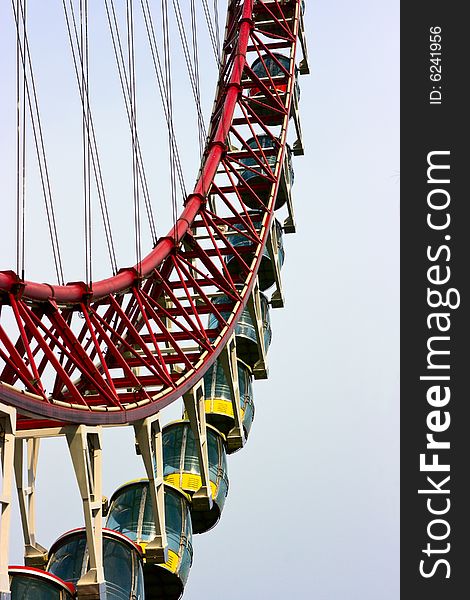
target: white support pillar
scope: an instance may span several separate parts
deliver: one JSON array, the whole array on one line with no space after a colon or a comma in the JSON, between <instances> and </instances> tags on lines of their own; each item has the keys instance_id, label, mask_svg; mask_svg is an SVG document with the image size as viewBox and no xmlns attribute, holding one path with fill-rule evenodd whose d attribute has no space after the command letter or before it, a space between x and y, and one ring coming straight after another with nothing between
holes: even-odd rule
<instances>
[{"instance_id":1,"label":"white support pillar","mask_svg":"<svg viewBox=\"0 0 470 600\"><path fill-rule=\"evenodd\" d=\"M280 172L283 179L280 183L285 189L286 201L288 215L283 224L284 233L288 234L296 232L295 214L292 196L292 187L291 174L289 170L289 163L286 152L284 159L283 170Z\"/></svg>"},{"instance_id":2,"label":"white support pillar","mask_svg":"<svg viewBox=\"0 0 470 600\"><path fill-rule=\"evenodd\" d=\"M298 96L295 90L295 83L293 93L291 110L297 136L297 139L294 143L292 147L292 151L295 156L300 155L304 155L304 149L302 131L301 123L300 119L299 100Z\"/></svg>"},{"instance_id":3,"label":"white support pillar","mask_svg":"<svg viewBox=\"0 0 470 600\"><path fill-rule=\"evenodd\" d=\"M229 452L233 452L243 447L245 443L245 438L241 415L241 401L238 374L238 369L236 349L236 338L234 333L220 354L220 361L224 372L225 378L228 383L232 400L232 403L235 425L229 432L227 436L227 443Z\"/></svg>"},{"instance_id":4,"label":"white support pillar","mask_svg":"<svg viewBox=\"0 0 470 600\"><path fill-rule=\"evenodd\" d=\"M159 413L134 424L135 435L139 450L142 457L148 478L156 533L155 538L146 545L145 551L146 563L165 563L168 559L168 548L165 524L165 513L163 467L162 431L160 422Z\"/></svg>"},{"instance_id":5,"label":"white support pillar","mask_svg":"<svg viewBox=\"0 0 470 600\"><path fill-rule=\"evenodd\" d=\"M0 600L10 600L11 596L10 592L8 568L9 544L12 492L12 487L14 467L14 452L16 428L16 409L12 407L0 403L0 458L2 478L0 488L0 505L1 509L0 518Z\"/></svg>"},{"instance_id":6,"label":"white support pillar","mask_svg":"<svg viewBox=\"0 0 470 600\"><path fill-rule=\"evenodd\" d=\"M89 570L77 583L78 600L106 600L106 586L104 578L102 539L102 457L101 428L80 425L67 430L66 436L79 489L82 499L89 559Z\"/></svg>"},{"instance_id":7,"label":"white support pillar","mask_svg":"<svg viewBox=\"0 0 470 600\"><path fill-rule=\"evenodd\" d=\"M202 485L200 489L193 494L192 505L195 510L211 510L213 503L209 475L207 437L207 433L205 409L204 387L203 378L192 389L183 396L186 411L188 415L191 427L195 440L198 454Z\"/></svg>"},{"instance_id":8,"label":"white support pillar","mask_svg":"<svg viewBox=\"0 0 470 600\"><path fill-rule=\"evenodd\" d=\"M271 304L273 308L284 308L284 300L281 275L281 266L279 260L279 242L277 232L276 223L273 218L270 233L267 240L267 248L271 261L273 267L276 289L271 298Z\"/></svg>"},{"instance_id":9,"label":"white support pillar","mask_svg":"<svg viewBox=\"0 0 470 600\"><path fill-rule=\"evenodd\" d=\"M305 34L304 17L301 11L300 18L298 34L298 38L301 46L303 57L299 64L299 70L300 74L304 75L310 73L309 65L307 44Z\"/></svg>"},{"instance_id":10,"label":"white support pillar","mask_svg":"<svg viewBox=\"0 0 470 600\"><path fill-rule=\"evenodd\" d=\"M259 359L254 367L253 372L255 379L268 379L268 371L265 345L264 338L264 331L262 314L261 309L260 293L259 288L258 281L257 279L247 303L247 307L252 321L255 328L259 355Z\"/></svg>"},{"instance_id":11,"label":"white support pillar","mask_svg":"<svg viewBox=\"0 0 470 600\"><path fill-rule=\"evenodd\" d=\"M17 438L15 445L15 473L17 492L25 546L25 565L43 569L47 561L47 550L36 542L35 521L35 485L40 442L40 438L31 438L25 439ZM27 485L24 484L23 476L24 462L24 447L25 443L27 450L26 464L27 472Z\"/></svg>"}]
</instances>

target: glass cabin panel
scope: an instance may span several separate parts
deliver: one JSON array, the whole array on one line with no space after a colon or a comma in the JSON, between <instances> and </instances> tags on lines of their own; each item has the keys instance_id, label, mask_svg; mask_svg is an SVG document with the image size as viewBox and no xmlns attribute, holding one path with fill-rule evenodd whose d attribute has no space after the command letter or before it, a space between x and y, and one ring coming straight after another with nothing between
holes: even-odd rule
<instances>
[{"instance_id":1,"label":"glass cabin panel","mask_svg":"<svg viewBox=\"0 0 470 600\"><path fill-rule=\"evenodd\" d=\"M29 576L21 575L14 573L11 578L10 587L12 600L72 600L72 595L56 585L52 582Z\"/></svg>"},{"instance_id":2,"label":"glass cabin panel","mask_svg":"<svg viewBox=\"0 0 470 600\"><path fill-rule=\"evenodd\" d=\"M220 437L208 428L207 433L208 451L209 473L210 480L216 482L218 478L219 470L219 457L221 454L225 454L220 447L219 441Z\"/></svg>"},{"instance_id":3,"label":"glass cabin panel","mask_svg":"<svg viewBox=\"0 0 470 600\"><path fill-rule=\"evenodd\" d=\"M263 163L266 161L270 168L274 169L276 162L275 143L272 137L267 135L261 135L256 138L251 138L247 141L247 145L252 149L257 151L258 159ZM254 177L261 175L267 176L269 173L266 169L261 167L258 161L253 157L249 157L245 158L241 158L239 162L251 169L242 170L241 177L246 181L247 181ZM264 150L273 151L264 156L260 153L260 147Z\"/></svg>"},{"instance_id":4,"label":"glass cabin panel","mask_svg":"<svg viewBox=\"0 0 470 600\"><path fill-rule=\"evenodd\" d=\"M286 74L282 67L289 73L289 65L290 61L289 57L276 53L273 56L267 55L262 56L262 60L259 58L255 60L252 66L252 70L260 79L268 76L268 72L271 77L286 76Z\"/></svg>"},{"instance_id":5,"label":"glass cabin panel","mask_svg":"<svg viewBox=\"0 0 470 600\"><path fill-rule=\"evenodd\" d=\"M107 590L107 600L136 600L135 591L137 584L136 572L133 561L140 560L137 549L126 543L115 539L109 534L104 533L103 542L103 559L104 573ZM59 577L64 581L75 583L88 571L88 552L86 542L86 535L84 531L79 531L67 540L52 553L48 564L47 571ZM141 571L136 571L142 575ZM143 596L140 600L144 600Z\"/></svg>"},{"instance_id":6,"label":"glass cabin panel","mask_svg":"<svg viewBox=\"0 0 470 600\"><path fill-rule=\"evenodd\" d=\"M191 429L189 425L183 426L180 429L185 430L186 434L186 443L184 451L184 458L183 471L189 473L196 474L200 474L199 466L199 462L196 443L194 436Z\"/></svg>"},{"instance_id":7,"label":"glass cabin panel","mask_svg":"<svg viewBox=\"0 0 470 600\"><path fill-rule=\"evenodd\" d=\"M76 583L85 571L86 567L84 566L86 545L86 539L84 535L81 536L77 535L58 548L51 556L48 564L47 571L55 575L64 581L69 582Z\"/></svg>"},{"instance_id":8,"label":"glass cabin panel","mask_svg":"<svg viewBox=\"0 0 470 600\"><path fill-rule=\"evenodd\" d=\"M106 581L107 595L108 600L129 600L133 598L132 594L134 590L133 564L133 558L129 548L119 541L105 538L104 541L103 556L104 572Z\"/></svg>"},{"instance_id":9,"label":"glass cabin panel","mask_svg":"<svg viewBox=\"0 0 470 600\"><path fill-rule=\"evenodd\" d=\"M141 509L143 486L136 485L128 488L113 502L109 515L107 523L108 528L121 532L135 542L139 535L139 517Z\"/></svg>"},{"instance_id":10,"label":"glass cabin panel","mask_svg":"<svg viewBox=\"0 0 470 600\"><path fill-rule=\"evenodd\" d=\"M174 493L166 490L165 499L165 519L167 536L170 549L178 554L181 541L181 537L183 532L183 516L186 507L183 504L183 499L179 497Z\"/></svg>"},{"instance_id":11,"label":"glass cabin panel","mask_svg":"<svg viewBox=\"0 0 470 600\"><path fill-rule=\"evenodd\" d=\"M259 358L259 351L258 347L255 327L251 318L248 308L244 308L235 328L235 334L237 338L237 355L240 359L251 367L253 367ZM265 295L260 293L261 315L263 326L265 348L267 352L271 341L272 334L270 322L269 307L269 302ZM217 328L219 324L218 320L215 314L209 314L209 328ZM221 296L212 300L216 304L225 304L229 302L228 296ZM222 311L220 315L224 318L228 318L229 313Z\"/></svg>"},{"instance_id":12,"label":"glass cabin panel","mask_svg":"<svg viewBox=\"0 0 470 600\"><path fill-rule=\"evenodd\" d=\"M260 290L264 292L276 283L274 266L267 245L263 249L262 257L258 271L258 278ZM230 242L237 250L250 245L253 249L248 252L240 252L241 256L246 263L250 264L254 257L254 246L252 240L243 233L248 233L243 224L237 224L234 226L242 232L240 234L234 233L229 234ZM274 225L277 242L277 256L281 269L284 263L285 255L283 243L283 231L279 221L275 218ZM243 270L241 261L234 254L228 254L225 261L231 274L236 277L242 274ZM250 214L255 228L259 231L261 230L261 222L258 218L257 214Z\"/></svg>"},{"instance_id":13,"label":"glass cabin panel","mask_svg":"<svg viewBox=\"0 0 470 600\"><path fill-rule=\"evenodd\" d=\"M164 476L180 471L181 452L180 450L182 446L184 429L179 428L175 428L167 431L163 438L164 468Z\"/></svg>"}]
</instances>

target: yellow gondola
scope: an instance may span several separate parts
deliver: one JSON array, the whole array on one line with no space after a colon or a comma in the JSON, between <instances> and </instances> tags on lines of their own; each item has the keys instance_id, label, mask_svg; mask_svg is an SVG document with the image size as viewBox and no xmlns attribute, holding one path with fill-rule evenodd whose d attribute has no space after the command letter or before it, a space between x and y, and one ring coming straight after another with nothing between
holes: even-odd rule
<instances>
[{"instance_id":1,"label":"yellow gondola","mask_svg":"<svg viewBox=\"0 0 470 600\"><path fill-rule=\"evenodd\" d=\"M163 444L164 480L174 486L191 495L201 488L202 483L198 452L194 436L191 429L189 421L183 420L171 423L163 428ZM219 520L225 501L229 485L227 472L226 449L225 440L218 430L208 424L207 431L208 463L210 484L213 501L212 510L191 510L193 533L202 533L212 528Z\"/></svg>"},{"instance_id":2,"label":"yellow gondola","mask_svg":"<svg viewBox=\"0 0 470 600\"><path fill-rule=\"evenodd\" d=\"M204 376L204 388L206 421L226 436L235 425L231 390L220 361L218 359ZM238 359L237 364L240 395L240 409L245 438L248 438L254 417L254 407L252 381L253 377L251 368Z\"/></svg>"}]
</instances>

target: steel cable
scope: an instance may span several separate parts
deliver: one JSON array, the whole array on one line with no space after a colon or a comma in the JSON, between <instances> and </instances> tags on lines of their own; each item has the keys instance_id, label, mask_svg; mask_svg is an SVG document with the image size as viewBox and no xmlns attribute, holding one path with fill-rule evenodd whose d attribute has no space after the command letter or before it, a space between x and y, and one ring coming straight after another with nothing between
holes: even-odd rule
<instances>
[{"instance_id":1,"label":"steel cable","mask_svg":"<svg viewBox=\"0 0 470 600\"><path fill-rule=\"evenodd\" d=\"M108 25L110 30L114 54L116 62L127 116L131 133L133 128L132 121L132 116L130 104L130 84L127 72L117 18L113 0L105 0L105 6L107 15ZM137 165L140 182L150 230L153 243L155 244L157 237L155 223L146 174L139 138L137 129L135 132L135 141L138 160Z\"/></svg>"},{"instance_id":2,"label":"steel cable","mask_svg":"<svg viewBox=\"0 0 470 600\"><path fill-rule=\"evenodd\" d=\"M110 218L109 213L100 160L95 132L93 116L90 104L88 101L89 113L89 120L87 121L88 131L91 142L91 159L102 219L110 263L113 273L116 274L118 269ZM80 97L83 107L85 90L88 96L88 85L86 91L83 87L80 75L81 67L78 63L82 64L83 60L74 8L71 0L69 0L70 10L70 15L67 7L66 0L63 0L63 6L69 41L71 49L77 83L79 89ZM74 38L72 35L72 25L73 26Z\"/></svg>"},{"instance_id":3,"label":"steel cable","mask_svg":"<svg viewBox=\"0 0 470 600\"><path fill-rule=\"evenodd\" d=\"M54 263L57 278L60 284L64 285L63 269L53 201L48 167L43 135L36 87L34 77L26 25L26 20L24 8L22 0L19 3L19 10L21 15L17 12L14 0L12 0L12 4L17 34L17 43L21 38L19 23L20 17L22 22L24 43L24 49L19 42L21 60L25 74L29 70L29 84L27 73L25 86L35 145L45 206Z\"/></svg>"}]
</instances>

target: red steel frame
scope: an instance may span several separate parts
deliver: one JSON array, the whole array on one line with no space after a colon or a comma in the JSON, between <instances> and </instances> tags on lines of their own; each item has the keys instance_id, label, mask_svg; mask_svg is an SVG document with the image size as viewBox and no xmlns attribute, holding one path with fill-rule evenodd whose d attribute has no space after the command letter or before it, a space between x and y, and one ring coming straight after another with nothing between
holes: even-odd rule
<instances>
[{"instance_id":1,"label":"red steel frame","mask_svg":"<svg viewBox=\"0 0 470 600\"><path fill-rule=\"evenodd\" d=\"M92 424L124 424L149 416L181 396L198 381L216 358L231 335L252 290L273 216L275 199L282 171L295 78L295 54L301 7L301 1L256 2L252 0L234 0L229 4L222 64L208 139L198 181L174 227L136 267L123 269L114 277L95 282L91 289L81 282L61 286L23 281L12 271L0 272L0 306L10 306L16 328L14 336L0 326L0 400L18 408L18 429L41 428L65 422ZM281 83L269 77L261 79L249 68L248 61L279 50L288 50L291 68ZM251 89L261 90L268 100L264 105L283 114L281 126L273 127L259 109L264 104L249 97ZM264 32L256 27L256 13L263 13L279 25L280 33ZM272 136L274 150L252 149L246 143L247 137ZM242 170L255 172L265 180L265 184L252 186L240 176ZM241 275L231 275L224 260L230 254L239 262ZM243 199L249 197L251 206L257 206L256 223L262 222L261 229L255 228L250 212ZM250 244L235 248L229 239L234 234L245 236ZM269 201L265 204L258 195L261 188L269 191ZM239 161L244 158L254 159L256 167L246 167ZM208 327L208 314L217 317L218 327ZM228 144L229 138L242 147L234 152ZM275 155L276 166L270 166L269 157ZM280 84L288 92L279 97ZM224 295L223 304L213 299ZM49 381L52 389L48 392L45 388Z\"/></svg>"}]
</instances>

